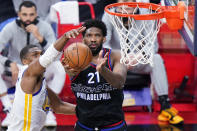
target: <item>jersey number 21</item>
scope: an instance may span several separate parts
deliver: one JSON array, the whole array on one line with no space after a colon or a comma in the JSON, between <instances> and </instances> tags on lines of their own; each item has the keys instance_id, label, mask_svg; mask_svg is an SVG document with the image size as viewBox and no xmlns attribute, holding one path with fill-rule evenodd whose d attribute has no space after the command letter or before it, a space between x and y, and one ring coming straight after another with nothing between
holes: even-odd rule
<instances>
[{"instance_id":1,"label":"jersey number 21","mask_svg":"<svg viewBox=\"0 0 197 131\"><path fill-rule=\"evenodd\" d=\"M100 77L98 72L92 73L91 71L88 75L89 80L88 78L88 84L92 84L97 83L95 82L99 83L100 81ZM96 82L95 81L96 79Z\"/></svg>"}]
</instances>

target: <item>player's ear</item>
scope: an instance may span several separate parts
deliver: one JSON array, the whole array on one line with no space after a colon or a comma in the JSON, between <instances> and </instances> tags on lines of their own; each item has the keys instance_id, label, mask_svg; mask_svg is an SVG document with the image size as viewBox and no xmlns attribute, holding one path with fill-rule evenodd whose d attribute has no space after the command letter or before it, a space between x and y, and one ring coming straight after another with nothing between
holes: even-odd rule
<instances>
[{"instance_id":1,"label":"player's ear","mask_svg":"<svg viewBox=\"0 0 197 131\"><path fill-rule=\"evenodd\" d=\"M24 65L29 64L27 59L22 59L22 64Z\"/></svg>"},{"instance_id":2,"label":"player's ear","mask_svg":"<svg viewBox=\"0 0 197 131\"><path fill-rule=\"evenodd\" d=\"M106 42L106 37L103 37L103 43Z\"/></svg>"},{"instance_id":3,"label":"player's ear","mask_svg":"<svg viewBox=\"0 0 197 131\"><path fill-rule=\"evenodd\" d=\"M20 18L20 11L18 11L17 14Z\"/></svg>"}]
</instances>

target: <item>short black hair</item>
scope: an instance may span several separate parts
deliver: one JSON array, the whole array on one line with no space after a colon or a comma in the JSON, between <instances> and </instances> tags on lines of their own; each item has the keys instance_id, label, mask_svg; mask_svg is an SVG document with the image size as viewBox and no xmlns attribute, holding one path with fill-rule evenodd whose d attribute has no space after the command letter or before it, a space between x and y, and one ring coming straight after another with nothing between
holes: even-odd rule
<instances>
[{"instance_id":1,"label":"short black hair","mask_svg":"<svg viewBox=\"0 0 197 131\"><path fill-rule=\"evenodd\" d=\"M23 6L28 8L35 7L35 10L37 10L37 8L35 4L36 3L34 3L31 1L23 1L19 6L19 11L21 11L21 9Z\"/></svg>"},{"instance_id":2,"label":"short black hair","mask_svg":"<svg viewBox=\"0 0 197 131\"><path fill-rule=\"evenodd\" d=\"M103 37L104 36L108 35L107 34L107 29L105 23L100 20L93 19L95 20L91 19L91 20L84 21L86 22L81 26L86 27L85 31L82 32L83 37L84 36L87 30L88 29L92 27L95 27L101 29Z\"/></svg>"},{"instance_id":3,"label":"short black hair","mask_svg":"<svg viewBox=\"0 0 197 131\"><path fill-rule=\"evenodd\" d=\"M27 53L28 55L29 49L37 47L40 48L40 47L36 45L30 45L32 44L25 46L20 52L20 57L21 61L26 58Z\"/></svg>"}]
</instances>

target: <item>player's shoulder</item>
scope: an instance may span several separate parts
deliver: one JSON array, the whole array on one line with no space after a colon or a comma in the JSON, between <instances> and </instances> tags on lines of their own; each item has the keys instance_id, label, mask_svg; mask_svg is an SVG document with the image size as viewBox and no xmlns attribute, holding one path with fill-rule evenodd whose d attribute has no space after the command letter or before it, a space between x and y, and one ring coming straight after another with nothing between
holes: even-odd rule
<instances>
[{"instance_id":1,"label":"player's shoulder","mask_svg":"<svg viewBox=\"0 0 197 131\"><path fill-rule=\"evenodd\" d=\"M19 74L23 73L28 67L28 65L23 65L25 66L21 66L19 69Z\"/></svg>"},{"instance_id":2,"label":"player's shoulder","mask_svg":"<svg viewBox=\"0 0 197 131\"><path fill-rule=\"evenodd\" d=\"M108 49L110 53L109 54L111 59L118 59L119 60L121 56L120 50L116 49Z\"/></svg>"},{"instance_id":3,"label":"player's shoulder","mask_svg":"<svg viewBox=\"0 0 197 131\"><path fill-rule=\"evenodd\" d=\"M116 49L111 49L111 53L114 55L120 55L120 50Z\"/></svg>"},{"instance_id":4,"label":"player's shoulder","mask_svg":"<svg viewBox=\"0 0 197 131\"><path fill-rule=\"evenodd\" d=\"M20 66L19 68L18 77L18 81L20 81L24 74L24 73L28 67L28 65L23 65L25 66Z\"/></svg>"},{"instance_id":5,"label":"player's shoulder","mask_svg":"<svg viewBox=\"0 0 197 131\"><path fill-rule=\"evenodd\" d=\"M119 49L115 49L107 48L104 47L103 49L104 53L109 52L115 54L119 53L118 54L121 52L120 51Z\"/></svg>"}]
</instances>

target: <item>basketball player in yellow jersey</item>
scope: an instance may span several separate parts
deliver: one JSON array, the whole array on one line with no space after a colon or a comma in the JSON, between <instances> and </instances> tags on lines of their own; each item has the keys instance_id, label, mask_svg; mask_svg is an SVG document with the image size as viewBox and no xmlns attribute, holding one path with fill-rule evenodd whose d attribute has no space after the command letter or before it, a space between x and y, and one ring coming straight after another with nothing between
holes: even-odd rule
<instances>
[{"instance_id":1,"label":"basketball player in yellow jersey","mask_svg":"<svg viewBox=\"0 0 197 131\"><path fill-rule=\"evenodd\" d=\"M53 91L46 87L46 83L43 77L44 71L45 73L45 68L49 66L60 54L67 42L70 38L74 38L81 32L86 28L81 26L80 28L72 30L66 33L47 49L45 53L41 55L42 50L38 48L38 47L34 45L30 45L23 48L20 54L21 60L25 66L21 69L19 73L17 82L16 87L15 97L12 110L12 119L11 123L8 127L8 131L40 131L44 125L46 117L47 109L48 111L50 106L56 113L71 114L75 114L75 105L61 101L53 92Z\"/></svg>"}]
</instances>

